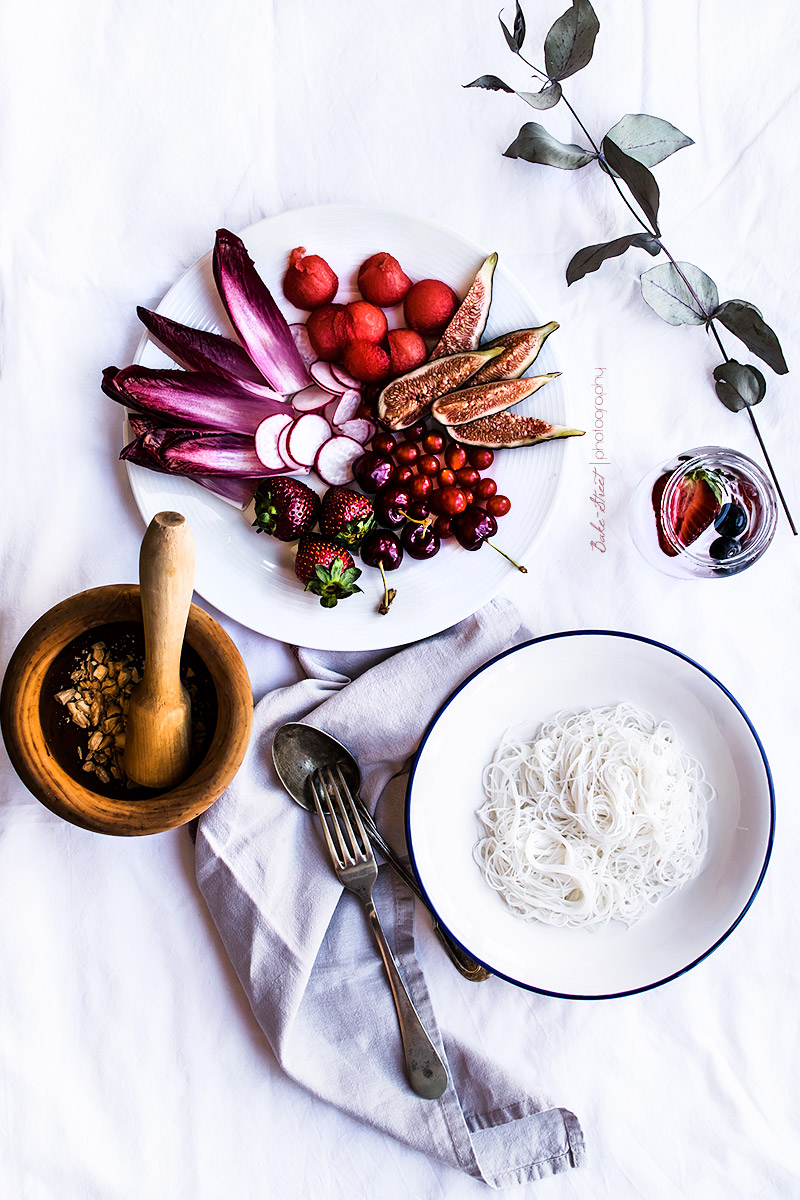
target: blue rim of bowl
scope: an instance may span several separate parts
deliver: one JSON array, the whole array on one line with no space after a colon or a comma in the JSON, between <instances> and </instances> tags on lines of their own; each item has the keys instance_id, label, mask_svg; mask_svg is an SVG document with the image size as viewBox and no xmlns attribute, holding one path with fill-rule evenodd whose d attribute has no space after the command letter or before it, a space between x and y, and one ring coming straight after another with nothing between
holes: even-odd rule
<instances>
[{"instance_id":1,"label":"blue rim of bowl","mask_svg":"<svg viewBox=\"0 0 800 1200\"><path fill-rule=\"evenodd\" d=\"M415 875L432 911L436 910L418 872L410 825L410 808L415 775L422 753L440 718L456 697L478 676L505 658L535 644L560 639L587 636L616 637L648 644L670 653L697 669L717 686L737 709L747 724L763 761L770 798L770 825L764 860L752 893L732 924L707 950L680 969L651 983L622 991L589 995L555 991L523 982L499 971L486 961L475 956L474 952L449 930L437 912L437 917L452 939L468 954L494 975L526 990L556 998L585 1001L621 998L652 990L682 976L708 957L727 939L749 910L763 882L770 859L774 841L776 812L773 778L764 747L749 717L736 698L713 674L691 657L657 640L626 632L600 629L565 631L529 639L502 652L474 671L455 689L430 721L414 758L407 785L405 808L405 828L407 845Z\"/></svg>"}]
</instances>

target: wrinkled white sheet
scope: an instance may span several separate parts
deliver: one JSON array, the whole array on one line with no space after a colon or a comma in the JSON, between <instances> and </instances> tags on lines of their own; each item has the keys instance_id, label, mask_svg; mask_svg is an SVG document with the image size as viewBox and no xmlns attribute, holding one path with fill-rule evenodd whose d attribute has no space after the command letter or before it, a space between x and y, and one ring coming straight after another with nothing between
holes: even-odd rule
<instances>
[{"instance_id":1,"label":"wrinkled white sheet","mask_svg":"<svg viewBox=\"0 0 800 1200\"><path fill-rule=\"evenodd\" d=\"M359 200L438 219L495 250L531 289L544 319L554 318L575 424L593 428L595 373L602 367L609 458L606 553L591 549L591 439L572 445L563 502L527 578L509 579L508 593L532 630L608 627L654 636L700 660L735 693L761 733L775 776L779 818L772 864L751 912L720 950L683 978L644 996L593 1004L562 1001L509 989L481 1030L485 1053L579 1113L589 1148L589 1166L517 1191L558 1200L700 1200L799 1197L796 855L800 846L795 751L800 544L782 519L773 547L756 569L722 584L673 583L645 566L629 542L626 508L632 485L655 460L691 445L720 442L759 456L746 416L729 414L716 400L707 376L719 358L701 329L671 329L641 304L637 273L651 262L638 251L566 290L563 271L575 249L628 231L627 214L596 172L552 172L500 157L522 123L538 116L515 97L461 89L473 77L492 71L524 90L527 74L507 53L489 0L408 0L402 5L241 0L236 4L34 0L0 14L0 235L3 559L0 574L2 665L30 623L61 598L89 586L135 578L142 525L117 456L120 414L98 392L101 368L129 360L139 336L134 306L155 304L178 274L209 248L217 226L238 229L287 207ZM203 1200L260 1198L475 1197L486 1187L373 1132L305 1093L281 1073L246 1003L194 881L194 852L186 831L135 841L102 838L61 823L27 794L2 754L0 809L0 1195L11 1200ZM790 367L800 362L796 140L800 14L780 0L635 3L606 0L594 62L566 85L571 101L597 135L627 112L649 111L673 121L697 142L658 168L666 244L713 275L723 297L751 299L780 334ZM798 520L800 428L794 378L766 372L769 391L757 417ZM256 696L297 677L289 651L221 616L249 666ZM532 54L563 5L526 5ZM540 119L565 141L581 135L561 108ZM470 1024L468 1006L448 1018Z\"/></svg>"}]
</instances>

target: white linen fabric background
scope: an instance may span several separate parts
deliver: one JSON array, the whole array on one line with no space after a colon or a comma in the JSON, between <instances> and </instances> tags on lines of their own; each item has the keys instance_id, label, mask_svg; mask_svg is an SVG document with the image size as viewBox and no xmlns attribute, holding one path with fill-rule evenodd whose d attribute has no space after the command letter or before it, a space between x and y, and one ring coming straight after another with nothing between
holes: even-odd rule
<instances>
[{"instance_id":1,"label":"white linen fabric background","mask_svg":"<svg viewBox=\"0 0 800 1200\"><path fill-rule=\"evenodd\" d=\"M537 118L568 142L581 136L563 106L540 118L515 97L462 90L462 84L491 71L524 90L529 76L507 51L489 0L408 0L401 6L354 0L238 0L234 4L33 0L0 14L0 234L3 560L0 575L2 666L31 622L59 599L89 586L135 579L142 526L119 462L120 412L99 394L100 369L129 360L139 336L135 305L155 305L175 278L211 245L216 227L239 228L289 207L356 200L435 218L497 251L561 328L556 336L577 426L593 429L595 372L602 367L609 457L606 553L591 549L591 439L570 446L568 488L527 578L510 578L507 592L532 630L608 627L658 638L699 660L736 694L762 736L775 776L779 816L772 865L752 910L727 943L686 976L651 994L594 1004L561 1001L509 988L476 1032L471 1007L449 1013L495 1059L578 1114L588 1140L589 1166L517 1191L556 1200L707 1200L799 1197L796 855L800 844L795 765L800 543L781 519L773 547L755 570L720 584L671 582L644 565L629 541L626 509L633 484L652 463L690 446L719 441L759 457L746 415L732 415L716 401L708 376L718 360L702 330L667 327L641 301L637 274L652 263L643 253L615 260L567 291L563 271L574 250L628 231L625 209L595 170L563 173L501 158L523 121ZM131 842L92 835L61 822L29 796L2 755L0 810L0 1195L11 1200L215 1200L223 1198L477 1197L484 1185L435 1164L312 1099L280 1073L244 998L194 882L194 854L186 830ZM723 297L750 299L778 331L791 368L800 365L799 230L796 213L800 11L778 0L674 0L670 5L597 0L601 29L591 66L566 84L572 103L597 136L628 111L664 116L697 142L658 167L666 244L715 278ZM780 379L767 372L769 393L757 416L795 514L800 520L800 429L793 373ZM242 650L257 695L297 677L289 651L215 613ZM525 5L534 60L564 0Z\"/></svg>"}]
</instances>

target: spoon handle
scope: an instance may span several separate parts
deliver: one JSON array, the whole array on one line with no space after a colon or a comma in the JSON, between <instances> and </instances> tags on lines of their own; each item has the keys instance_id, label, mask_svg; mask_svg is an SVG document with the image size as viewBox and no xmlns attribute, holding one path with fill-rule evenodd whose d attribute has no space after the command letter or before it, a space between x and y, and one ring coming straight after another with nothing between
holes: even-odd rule
<instances>
[{"instance_id":1,"label":"spoon handle","mask_svg":"<svg viewBox=\"0 0 800 1200\"><path fill-rule=\"evenodd\" d=\"M464 951L450 936L440 924L428 901L411 872L381 834L371 814L357 795L355 801L360 815L372 840L381 852L384 858L429 912L432 918L432 927L440 943L455 967L464 977L474 982L484 981L490 977L490 972Z\"/></svg>"},{"instance_id":2,"label":"spoon handle","mask_svg":"<svg viewBox=\"0 0 800 1200\"><path fill-rule=\"evenodd\" d=\"M371 929L379 949L387 974L395 1005L409 1079L414 1092L424 1099L438 1099L447 1088L448 1078L445 1066L425 1029L403 982L388 944L371 896L363 896L363 900Z\"/></svg>"}]
</instances>

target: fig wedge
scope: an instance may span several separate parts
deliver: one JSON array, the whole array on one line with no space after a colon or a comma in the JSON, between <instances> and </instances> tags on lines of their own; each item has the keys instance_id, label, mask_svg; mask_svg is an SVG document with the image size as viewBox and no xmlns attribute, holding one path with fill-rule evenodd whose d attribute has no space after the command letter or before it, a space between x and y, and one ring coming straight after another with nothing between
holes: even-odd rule
<instances>
[{"instance_id":1,"label":"fig wedge","mask_svg":"<svg viewBox=\"0 0 800 1200\"><path fill-rule=\"evenodd\" d=\"M381 422L391 429L403 429L413 424L430 409L433 402L440 396L455 390L473 376L486 362L502 353L501 346L447 356L428 362L388 383L379 394L377 402L377 414Z\"/></svg>"},{"instance_id":2,"label":"fig wedge","mask_svg":"<svg viewBox=\"0 0 800 1200\"><path fill-rule=\"evenodd\" d=\"M542 327L523 329L508 333L486 344L490 348L500 345L504 347L503 354L485 365L474 378L473 383L488 383L493 381L519 378L532 365L548 336L560 327L558 322L552 321Z\"/></svg>"},{"instance_id":3,"label":"fig wedge","mask_svg":"<svg viewBox=\"0 0 800 1200\"><path fill-rule=\"evenodd\" d=\"M552 379L560 376L560 371L549 374L521 379L506 380L469 387L440 397L432 404L431 415L439 422L448 426L457 426L502 412L532 395Z\"/></svg>"},{"instance_id":4,"label":"fig wedge","mask_svg":"<svg viewBox=\"0 0 800 1200\"><path fill-rule=\"evenodd\" d=\"M477 349L487 322L492 294L492 281L498 258L497 252L487 257L475 277L464 299L447 326L430 356L431 361L447 355Z\"/></svg>"},{"instance_id":5,"label":"fig wedge","mask_svg":"<svg viewBox=\"0 0 800 1200\"><path fill-rule=\"evenodd\" d=\"M538 418L524 417L505 411L450 428L451 437L465 445L492 448L510 448L535 444L545 441L583 435L585 431L549 423Z\"/></svg>"}]
</instances>

